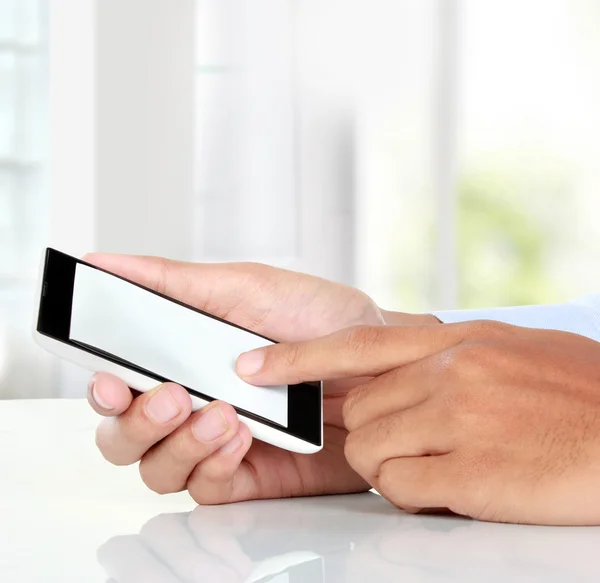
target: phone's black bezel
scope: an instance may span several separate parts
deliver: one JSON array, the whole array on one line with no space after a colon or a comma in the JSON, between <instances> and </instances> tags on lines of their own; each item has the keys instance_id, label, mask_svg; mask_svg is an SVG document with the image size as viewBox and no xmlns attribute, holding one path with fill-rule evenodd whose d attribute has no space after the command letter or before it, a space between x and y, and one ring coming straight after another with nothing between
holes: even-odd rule
<instances>
[{"instance_id":1,"label":"phone's black bezel","mask_svg":"<svg viewBox=\"0 0 600 583\"><path fill-rule=\"evenodd\" d=\"M37 332L71 346L97 355L118 365L123 366L150 378L156 379L158 383L167 382L177 382L177 379L168 379L116 356L87 345L71 341L69 337L76 266L81 264L104 272L186 308L223 323L243 330L275 343L275 341L211 314L190 306L149 288L54 249L47 248L45 258L37 327ZM288 386L288 428L248 411L235 406L236 411L242 415L317 446L322 446L322 382L310 382ZM207 401L213 401L215 398L189 387L183 386L189 393Z\"/></svg>"}]
</instances>

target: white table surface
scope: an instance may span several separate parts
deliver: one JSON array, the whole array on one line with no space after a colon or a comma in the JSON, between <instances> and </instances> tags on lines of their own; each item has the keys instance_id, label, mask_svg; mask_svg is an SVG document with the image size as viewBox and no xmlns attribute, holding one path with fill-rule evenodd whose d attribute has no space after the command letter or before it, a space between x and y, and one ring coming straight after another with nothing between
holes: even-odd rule
<instances>
[{"instance_id":1,"label":"white table surface","mask_svg":"<svg viewBox=\"0 0 600 583\"><path fill-rule=\"evenodd\" d=\"M97 418L84 401L0 401L0 582L139 582L162 583L269 581L273 583L393 582L499 582L536 581L553 582L600 581L600 528L550 528L488 524L452 517L410 516L398 511L376 494L244 503L217 507L197 507L186 493L161 497L147 490L139 479L136 467L116 468L105 462L95 448L93 434Z\"/></svg>"}]
</instances>

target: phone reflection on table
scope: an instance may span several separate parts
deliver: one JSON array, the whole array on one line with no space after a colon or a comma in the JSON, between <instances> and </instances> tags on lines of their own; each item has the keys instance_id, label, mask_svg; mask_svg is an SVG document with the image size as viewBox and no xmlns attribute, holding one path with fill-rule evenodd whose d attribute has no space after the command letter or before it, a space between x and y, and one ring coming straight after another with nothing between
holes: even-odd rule
<instances>
[{"instance_id":1,"label":"phone reflection on table","mask_svg":"<svg viewBox=\"0 0 600 583\"><path fill-rule=\"evenodd\" d=\"M595 559L600 540L600 530L585 528L564 529L483 523L454 516L411 516L397 510L376 494L249 502L223 506L199 507L188 513L158 515L147 522L138 534L113 537L98 549L98 559L112 583L184 583L205 581L225 583L358 583L379 581L466 582L520 580L564 581L569 580L600 580L600 565Z\"/></svg>"}]
</instances>

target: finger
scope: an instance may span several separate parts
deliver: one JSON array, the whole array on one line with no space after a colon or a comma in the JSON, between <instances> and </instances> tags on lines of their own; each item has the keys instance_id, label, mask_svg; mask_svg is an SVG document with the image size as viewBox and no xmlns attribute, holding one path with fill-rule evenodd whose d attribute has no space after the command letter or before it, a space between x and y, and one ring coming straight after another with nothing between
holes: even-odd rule
<instances>
[{"instance_id":1,"label":"finger","mask_svg":"<svg viewBox=\"0 0 600 583\"><path fill-rule=\"evenodd\" d=\"M101 452L107 460L116 465L127 465L137 462L155 444L180 426L189 416L191 412L191 399L184 387L171 383L166 383L147 393L143 393L132 402L130 407L121 415L104 420L99 424L96 434L96 442Z\"/></svg>"},{"instance_id":2,"label":"finger","mask_svg":"<svg viewBox=\"0 0 600 583\"><path fill-rule=\"evenodd\" d=\"M347 460L354 470L370 483L379 475L382 464L387 460L394 458L444 454L452 451L454 442L450 428L444 421L441 410L426 403L399 413L396 413L362 426L348 434L344 452Z\"/></svg>"},{"instance_id":3,"label":"finger","mask_svg":"<svg viewBox=\"0 0 600 583\"><path fill-rule=\"evenodd\" d=\"M442 378L443 367L437 366L438 354L408 365L394 369L350 391L345 399L342 411L344 424L348 430L352 431L365 424L387 416L391 412L399 412L420 404L449 380Z\"/></svg>"},{"instance_id":4,"label":"finger","mask_svg":"<svg viewBox=\"0 0 600 583\"><path fill-rule=\"evenodd\" d=\"M431 508L451 508L456 497L456 492L460 485L456 479L451 454L437 456L417 457L404 457L389 459L382 464L377 477L373 484L376 490L393 504L400 507L410 507L422 509Z\"/></svg>"},{"instance_id":5,"label":"finger","mask_svg":"<svg viewBox=\"0 0 600 583\"><path fill-rule=\"evenodd\" d=\"M112 375L105 373L96 373L90 380L88 385L87 396L88 402L96 412L103 416L108 417L119 415L123 413L130 405L133 399L132 393L128 386L120 379Z\"/></svg>"},{"instance_id":6,"label":"finger","mask_svg":"<svg viewBox=\"0 0 600 583\"><path fill-rule=\"evenodd\" d=\"M456 345L465 337L467 330L462 324L414 327L359 327L345 330L323 337L308 341L277 344L241 354L237 362L237 373L250 383L261 385L297 384L302 382L379 375L392 369L421 359Z\"/></svg>"},{"instance_id":7,"label":"finger","mask_svg":"<svg viewBox=\"0 0 600 583\"><path fill-rule=\"evenodd\" d=\"M265 297L262 303L259 298L253 305L253 313L231 314L243 298L267 285L275 273L289 278L290 282L295 281L295 274L261 264L237 263L193 263L176 261L155 257L95 253L84 256L83 260L90 264L156 291L164 295L208 312L216 316L233 321L239 325L255 330L260 333L264 332L262 324L262 314L272 308L272 300ZM255 293L260 299L264 294Z\"/></svg>"},{"instance_id":8,"label":"finger","mask_svg":"<svg viewBox=\"0 0 600 583\"><path fill-rule=\"evenodd\" d=\"M252 443L252 436L246 425L240 423L236 436L232 439L228 443L205 460L197 465L189 477L187 484L188 491L195 501L200 504L220 504L239 500L243 498L251 498L255 494L256 478L249 464L241 464Z\"/></svg>"},{"instance_id":9,"label":"finger","mask_svg":"<svg viewBox=\"0 0 600 583\"><path fill-rule=\"evenodd\" d=\"M225 583L237 583L243 580L237 572L218 558L198 547L192 533L187 527L187 515L164 514L155 517L148 521L141 529L140 536L142 540L176 575L179 581L217 581Z\"/></svg>"},{"instance_id":10,"label":"finger","mask_svg":"<svg viewBox=\"0 0 600 583\"><path fill-rule=\"evenodd\" d=\"M84 256L83 261L109 272L154 290L160 293L187 303L191 300L202 302L203 296L209 293L213 282L210 276L212 271L209 263L204 266L203 276L207 278L202 286L193 286L193 278L198 275L199 264L176 261L158 257L92 253Z\"/></svg>"},{"instance_id":11,"label":"finger","mask_svg":"<svg viewBox=\"0 0 600 583\"><path fill-rule=\"evenodd\" d=\"M148 451L142 458L140 465L140 472L146 485L155 492L163 494L182 491L185 487L186 483L195 466L237 436L239 425L237 413L232 406L220 401L214 401L193 415L170 435Z\"/></svg>"}]
</instances>

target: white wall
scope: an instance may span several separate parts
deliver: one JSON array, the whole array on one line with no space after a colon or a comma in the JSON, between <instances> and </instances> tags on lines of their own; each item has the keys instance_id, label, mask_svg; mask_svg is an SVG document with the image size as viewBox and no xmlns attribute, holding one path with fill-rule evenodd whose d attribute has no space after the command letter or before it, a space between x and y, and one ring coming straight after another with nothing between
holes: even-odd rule
<instances>
[{"instance_id":1,"label":"white wall","mask_svg":"<svg viewBox=\"0 0 600 583\"><path fill-rule=\"evenodd\" d=\"M410 198L395 197L395 188L419 192L421 176L430 175L428 140L413 140L431 128L419 123L430 116L431 38L421 34L432 25L434 0L416 6L407 0L327 0L61 0L52 0L50 14L50 72L51 123L49 196L51 205L49 243L76 255L92 250L150 254L197 260L260 260L365 287L384 303L392 287L387 234L397 229L396 216L410 224ZM398 182L380 182L382 144L390 119L383 114L392 101L410 123L418 101L418 123L398 130L411 167ZM63 394L81 394L88 374L60 363L58 385ZM385 173L396 173L395 160L384 160ZM441 257L448 256L447 246L440 245ZM437 190L447 192L447 182Z\"/></svg>"},{"instance_id":2,"label":"white wall","mask_svg":"<svg viewBox=\"0 0 600 583\"><path fill-rule=\"evenodd\" d=\"M35 397L47 395L52 384L53 360L34 348L31 336L32 321L33 281L38 262L39 246L46 236L47 216L45 181L46 176L47 94L47 79L45 4L44 0L20 0L13 2L0 2L0 398L20 396Z\"/></svg>"},{"instance_id":3,"label":"white wall","mask_svg":"<svg viewBox=\"0 0 600 583\"><path fill-rule=\"evenodd\" d=\"M54 0L50 12L51 162L50 196L52 211L50 244L75 255L97 250L126 253L153 254L182 259L192 259L194 223L194 116L195 60L194 0L143 0ZM88 373L60 362L59 371L60 394L83 394Z\"/></svg>"},{"instance_id":4,"label":"white wall","mask_svg":"<svg viewBox=\"0 0 600 583\"><path fill-rule=\"evenodd\" d=\"M184 258L191 256L194 224L190 210L193 204L194 140L194 0L127 0L56 0L52 5L50 38L52 129L51 156L52 244L77 254L92 250L154 254Z\"/></svg>"},{"instance_id":5,"label":"white wall","mask_svg":"<svg viewBox=\"0 0 600 583\"><path fill-rule=\"evenodd\" d=\"M352 238L353 227L352 164L353 142L352 94L348 92L349 67L340 75L349 45L331 45L331 35L338 25L342 2L330 2L325 10L318 1L266 0L198 0L199 28L195 32L195 1L141 0L55 0L51 14L52 180L52 244L77 255L93 249L206 260L260 260L349 282L353 279ZM61 362L59 376L60 394L81 394L88 374Z\"/></svg>"},{"instance_id":6,"label":"white wall","mask_svg":"<svg viewBox=\"0 0 600 583\"><path fill-rule=\"evenodd\" d=\"M313 273L348 282L352 280L353 185L352 174L354 130L353 122L352 57L356 44L350 30L355 24L346 3L336 0L325 2L310 0L199 0L198 25L198 112L197 190L200 208L197 257L208 260L253 259Z\"/></svg>"}]
</instances>

